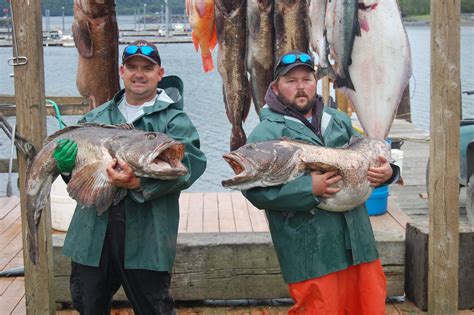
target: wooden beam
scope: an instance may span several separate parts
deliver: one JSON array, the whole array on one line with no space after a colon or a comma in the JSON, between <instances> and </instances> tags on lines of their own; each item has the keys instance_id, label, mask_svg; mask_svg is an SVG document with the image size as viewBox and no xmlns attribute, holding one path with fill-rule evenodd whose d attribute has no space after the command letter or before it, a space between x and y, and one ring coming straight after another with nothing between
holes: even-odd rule
<instances>
[{"instance_id":1,"label":"wooden beam","mask_svg":"<svg viewBox=\"0 0 474 315\"><path fill-rule=\"evenodd\" d=\"M428 280L428 310L430 314L458 314L459 229L459 127L461 86L460 85L460 0L444 1L431 0L431 89L430 140L429 206L430 210Z\"/></svg>"},{"instance_id":2,"label":"wooden beam","mask_svg":"<svg viewBox=\"0 0 474 315\"><path fill-rule=\"evenodd\" d=\"M16 117L17 129L20 135L39 149L46 134L46 114L45 105L44 66L42 39L42 26L41 1L23 0L11 1L13 8L14 34L14 54L27 58L27 62L21 65L14 66L15 95L17 107ZM24 263L25 267L25 293L27 314L55 314L55 303L53 279L51 224L49 205L43 209L40 221L37 227L39 240L39 260L38 264L33 264L29 254L26 196L24 184L26 172L26 161L24 156L19 155L19 164L22 230Z\"/></svg>"},{"instance_id":3,"label":"wooden beam","mask_svg":"<svg viewBox=\"0 0 474 315\"><path fill-rule=\"evenodd\" d=\"M46 99L53 100L58 106L60 110L61 115L84 115L89 109L89 104L88 100L82 97L47 96ZM0 95L0 113L4 116L15 116L16 110L15 103L16 105L15 96L9 95ZM55 113L54 107L50 103L45 102L45 107L46 105L48 115L54 115Z\"/></svg>"},{"instance_id":4,"label":"wooden beam","mask_svg":"<svg viewBox=\"0 0 474 315\"><path fill-rule=\"evenodd\" d=\"M0 173L8 173L9 169L9 159L0 159ZM17 159L14 159L13 162L12 167L12 171L13 173L17 173L18 171L18 164Z\"/></svg>"}]
</instances>

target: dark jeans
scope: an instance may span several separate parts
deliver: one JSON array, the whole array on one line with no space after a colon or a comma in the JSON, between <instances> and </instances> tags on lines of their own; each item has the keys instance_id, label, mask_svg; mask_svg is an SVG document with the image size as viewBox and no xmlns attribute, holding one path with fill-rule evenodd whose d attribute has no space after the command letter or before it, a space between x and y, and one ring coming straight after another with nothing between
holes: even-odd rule
<instances>
[{"instance_id":1,"label":"dark jeans","mask_svg":"<svg viewBox=\"0 0 474 315\"><path fill-rule=\"evenodd\" d=\"M74 307L83 315L110 315L113 294L122 286L136 314L175 314L173 300L169 293L171 273L137 269L132 270L124 269L125 218L125 212L121 204L110 209L108 226L99 267L92 267L73 262L71 266L70 289Z\"/></svg>"}]
</instances>

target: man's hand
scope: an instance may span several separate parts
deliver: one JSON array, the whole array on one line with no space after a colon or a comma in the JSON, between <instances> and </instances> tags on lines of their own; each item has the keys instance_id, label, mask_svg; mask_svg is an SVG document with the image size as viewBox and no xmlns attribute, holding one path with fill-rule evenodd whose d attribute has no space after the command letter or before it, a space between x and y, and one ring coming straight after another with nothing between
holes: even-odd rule
<instances>
[{"instance_id":1,"label":"man's hand","mask_svg":"<svg viewBox=\"0 0 474 315\"><path fill-rule=\"evenodd\" d=\"M140 179L135 176L130 166L123 161L118 159L113 159L107 166L106 171L109 178L109 182L114 185L120 187L131 189L138 189L140 186Z\"/></svg>"},{"instance_id":2,"label":"man's hand","mask_svg":"<svg viewBox=\"0 0 474 315\"><path fill-rule=\"evenodd\" d=\"M333 171L327 172L323 174L318 171L311 171L312 181L312 189L313 195L320 197L327 198L333 198L336 193L340 191L340 188L335 188L329 187L333 184L336 183L342 179L341 175L337 175L337 171Z\"/></svg>"},{"instance_id":3,"label":"man's hand","mask_svg":"<svg viewBox=\"0 0 474 315\"><path fill-rule=\"evenodd\" d=\"M391 167L386 158L382 156L378 156L378 159L380 163L380 167L370 167L368 170L368 175L367 177L371 186L373 187L378 186L382 184L391 178L393 171Z\"/></svg>"},{"instance_id":4,"label":"man's hand","mask_svg":"<svg viewBox=\"0 0 474 315\"><path fill-rule=\"evenodd\" d=\"M62 173L71 173L75 165L75 160L77 155L78 149L77 145L75 141L71 139L61 139L57 141L57 145L53 153L53 157L55 158L57 165L57 169Z\"/></svg>"}]
</instances>

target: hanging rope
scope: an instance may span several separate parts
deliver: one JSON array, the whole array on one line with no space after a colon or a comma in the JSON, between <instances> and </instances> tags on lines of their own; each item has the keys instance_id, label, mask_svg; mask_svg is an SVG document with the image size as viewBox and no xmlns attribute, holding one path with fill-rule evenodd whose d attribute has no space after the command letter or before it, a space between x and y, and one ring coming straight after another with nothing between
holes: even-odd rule
<instances>
[{"instance_id":1,"label":"hanging rope","mask_svg":"<svg viewBox=\"0 0 474 315\"><path fill-rule=\"evenodd\" d=\"M52 115L58 120L59 125L59 129L63 129L66 125L62 120L59 108L57 104L57 103L52 100L48 99L46 99L46 102L52 104L55 110L56 115Z\"/></svg>"}]
</instances>

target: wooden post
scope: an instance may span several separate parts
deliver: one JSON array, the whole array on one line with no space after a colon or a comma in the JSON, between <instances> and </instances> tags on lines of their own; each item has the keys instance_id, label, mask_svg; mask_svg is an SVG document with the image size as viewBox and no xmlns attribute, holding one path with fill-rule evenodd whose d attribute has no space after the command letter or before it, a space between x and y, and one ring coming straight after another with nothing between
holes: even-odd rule
<instances>
[{"instance_id":1,"label":"wooden post","mask_svg":"<svg viewBox=\"0 0 474 315\"><path fill-rule=\"evenodd\" d=\"M15 37L13 43L14 53L27 58L27 64L14 66L15 82L15 92L17 108L16 116L17 122L17 129L20 135L34 144L37 149L41 148L42 142L46 135L46 117L44 77L44 65L42 39L41 0L17 0L12 1ZM27 220L26 197L24 184L26 172L26 162L25 157L19 154L19 167L23 248L25 271L25 291L27 314L55 314L55 306L53 278L51 223L49 206L43 210L38 228L39 232L39 262L35 266L30 259L27 241Z\"/></svg>"},{"instance_id":2,"label":"wooden post","mask_svg":"<svg viewBox=\"0 0 474 315\"><path fill-rule=\"evenodd\" d=\"M338 90L340 89L336 89L336 98L337 108L342 111L346 113L347 113L347 115L351 116L353 111L352 108L351 102L349 100L343 93Z\"/></svg>"},{"instance_id":3,"label":"wooden post","mask_svg":"<svg viewBox=\"0 0 474 315\"><path fill-rule=\"evenodd\" d=\"M330 90L330 81L328 76L324 76L326 77L322 78L322 95L325 106L329 104Z\"/></svg>"},{"instance_id":4,"label":"wooden post","mask_svg":"<svg viewBox=\"0 0 474 315\"><path fill-rule=\"evenodd\" d=\"M430 171L429 204L430 210L428 280L428 308L429 314L458 314L459 229L459 148L460 76L460 0L445 1L431 0L431 76L430 155Z\"/></svg>"}]
</instances>

